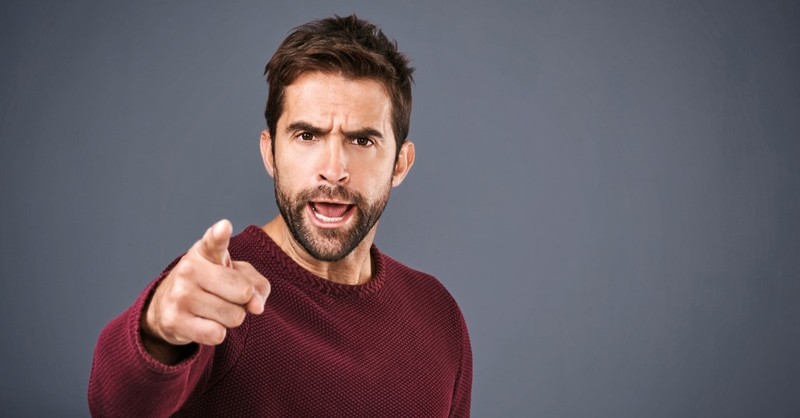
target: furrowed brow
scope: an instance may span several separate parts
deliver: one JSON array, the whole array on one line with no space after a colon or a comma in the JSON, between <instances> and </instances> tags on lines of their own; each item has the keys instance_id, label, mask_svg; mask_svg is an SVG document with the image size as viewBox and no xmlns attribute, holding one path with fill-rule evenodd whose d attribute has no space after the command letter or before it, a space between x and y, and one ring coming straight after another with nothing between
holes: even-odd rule
<instances>
[{"instance_id":1,"label":"furrowed brow","mask_svg":"<svg viewBox=\"0 0 800 418\"><path fill-rule=\"evenodd\" d=\"M369 137L369 138L382 139L383 137L382 133L375 129L366 127L368 128L364 128L351 131L344 132L345 135L350 138Z\"/></svg>"},{"instance_id":2,"label":"furrowed brow","mask_svg":"<svg viewBox=\"0 0 800 418\"><path fill-rule=\"evenodd\" d=\"M294 122L287 126L286 132L289 133L300 131L308 132L316 136L321 136L328 132L324 129L314 126L307 122L302 121Z\"/></svg>"}]
</instances>

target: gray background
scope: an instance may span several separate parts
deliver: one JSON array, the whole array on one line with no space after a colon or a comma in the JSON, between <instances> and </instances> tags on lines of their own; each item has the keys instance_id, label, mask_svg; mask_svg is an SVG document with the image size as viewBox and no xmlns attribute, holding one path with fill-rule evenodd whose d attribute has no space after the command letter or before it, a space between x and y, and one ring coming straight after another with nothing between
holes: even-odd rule
<instances>
[{"instance_id":1,"label":"gray background","mask_svg":"<svg viewBox=\"0 0 800 418\"><path fill-rule=\"evenodd\" d=\"M104 324L128 306L147 283L219 217L231 218L236 230L265 222L278 213L257 149L266 89L262 67L289 29L312 18L354 12L382 26L412 58L417 69L411 136L418 146L418 160L407 181L395 191L378 235L377 245L397 259L438 276L459 301L471 330L475 361L473 404L474 416L615 417L800 417L800 168L800 4L795 1L403 1L327 2L113 2L4 1L0 7L0 237L0 336L0 416L78 416L88 414L85 394L94 342Z\"/></svg>"}]
</instances>

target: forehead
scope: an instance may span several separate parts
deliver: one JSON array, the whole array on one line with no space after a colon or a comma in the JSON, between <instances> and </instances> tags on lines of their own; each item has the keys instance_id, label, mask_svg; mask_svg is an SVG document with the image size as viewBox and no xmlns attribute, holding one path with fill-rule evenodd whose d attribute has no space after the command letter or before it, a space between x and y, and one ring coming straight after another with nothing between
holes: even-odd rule
<instances>
[{"instance_id":1,"label":"forehead","mask_svg":"<svg viewBox=\"0 0 800 418\"><path fill-rule=\"evenodd\" d=\"M333 124L340 124L352 128L368 126L380 130L390 129L391 113L391 101L382 83L371 79L357 79L347 78L337 74L310 72L301 75L284 90L284 110L277 124L285 126L293 121L302 120L323 127L329 127Z\"/></svg>"}]
</instances>

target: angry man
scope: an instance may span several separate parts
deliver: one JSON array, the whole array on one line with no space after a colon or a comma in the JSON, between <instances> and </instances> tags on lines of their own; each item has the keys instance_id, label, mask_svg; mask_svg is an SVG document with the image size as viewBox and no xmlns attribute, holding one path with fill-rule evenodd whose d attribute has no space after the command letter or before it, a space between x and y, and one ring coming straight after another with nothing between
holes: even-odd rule
<instances>
[{"instance_id":1,"label":"angry man","mask_svg":"<svg viewBox=\"0 0 800 418\"><path fill-rule=\"evenodd\" d=\"M106 326L99 337L93 361L88 396L93 416L157 417L162 416L357 417L469 417L473 360L466 325L456 302L435 277L413 270L382 253L373 243L381 215L389 199L391 189L401 184L415 161L415 145L407 139L410 124L412 71L407 59L377 27L355 16L336 17L309 22L292 30L267 64L265 73L269 87L260 149L265 169L273 179L279 215L261 227L251 225L233 237L231 223L220 220L146 288L132 306Z\"/></svg>"}]
</instances>

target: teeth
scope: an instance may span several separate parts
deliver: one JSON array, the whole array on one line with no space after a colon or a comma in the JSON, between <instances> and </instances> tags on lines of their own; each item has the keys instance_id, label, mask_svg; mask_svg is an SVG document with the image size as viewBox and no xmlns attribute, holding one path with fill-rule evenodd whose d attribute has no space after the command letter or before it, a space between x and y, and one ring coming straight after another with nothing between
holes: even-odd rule
<instances>
[{"instance_id":1,"label":"teeth","mask_svg":"<svg viewBox=\"0 0 800 418\"><path fill-rule=\"evenodd\" d=\"M339 217L328 217L319 213L315 211L313 212L315 216L315 217L325 222L336 222L340 221L345 218L343 217L345 216Z\"/></svg>"}]
</instances>

